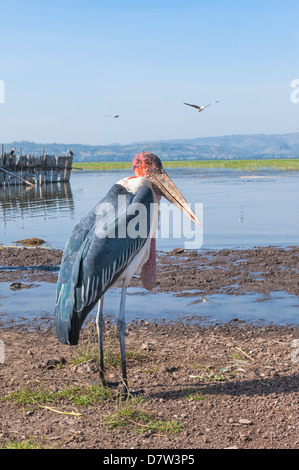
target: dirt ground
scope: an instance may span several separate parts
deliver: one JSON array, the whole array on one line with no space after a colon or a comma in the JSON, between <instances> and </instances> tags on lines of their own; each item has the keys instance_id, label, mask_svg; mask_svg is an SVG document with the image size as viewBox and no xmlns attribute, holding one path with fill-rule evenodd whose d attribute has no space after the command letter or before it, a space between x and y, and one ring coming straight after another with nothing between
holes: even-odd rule
<instances>
[{"instance_id":1,"label":"dirt ground","mask_svg":"<svg viewBox=\"0 0 299 470\"><path fill-rule=\"evenodd\" d=\"M106 379L114 385L108 392L98 385L97 340L93 320L83 328L79 345L72 347L60 344L56 337L51 320L37 328L26 325L0 325L0 448L14 445L66 449L293 449L299 449L299 326L286 326L250 324L235 319L226 324L207 326L189 322L133 322L127 325L126 339L129 383L132 392L140 392L127 400L122 400L117 393L117 385L120 381L119 347L114 324L108 321L106 326L105 345ZM285 291L298 296L298 260L299 248L260 247L252 250L225 250L199 253L179 251L167 254L160 253L158 258L157 289L190 295L222 292L232 295L248 292L258 292L267 295L273 291ZM0 283L4 281L28 283L43 280L56 283L61 251L36 248L0 248ZM30 268L22 270L8 271L4 266Z\"/></svg>"}]
</instances>

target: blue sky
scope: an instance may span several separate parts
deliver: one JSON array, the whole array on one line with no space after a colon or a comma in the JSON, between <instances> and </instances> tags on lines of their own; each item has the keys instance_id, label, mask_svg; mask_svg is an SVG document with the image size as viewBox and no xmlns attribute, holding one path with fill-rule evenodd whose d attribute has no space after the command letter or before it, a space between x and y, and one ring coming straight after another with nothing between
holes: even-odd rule
<instances>
[{"instance_id":1,"label":"blue sky","mask_svg":"<svg viewBox=\"0 0 299 470\"><path fill-rule=\"evenodd\" d=\"M38 142L82 143L94 145L118 142L122 144L147 140L162 140L236 134L299 132L299 105L291 102L291 81L299 77L298 30L299 5L298 0L281 1L265 0L246 2L227 0L138 0L84 0L37 1L31 0L0 1L0 79L5 83L5 103L0 103L0 141L28 140ZM221 101L200 113L182 104L185 101L202 105L214 100ZM112 113L123 114L118 120L107 116Z\"/></svg>"}]
</instances>

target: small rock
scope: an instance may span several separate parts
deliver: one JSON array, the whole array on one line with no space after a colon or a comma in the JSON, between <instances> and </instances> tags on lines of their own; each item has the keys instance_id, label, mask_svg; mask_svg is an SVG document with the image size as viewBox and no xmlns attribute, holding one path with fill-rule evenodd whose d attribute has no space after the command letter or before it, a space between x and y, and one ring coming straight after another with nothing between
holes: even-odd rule
<instances>
[{"instance_id":1,"label":"small rock","mask_svg":"<svg viewBox=\"0 0 299 470\"><path fill-rule=\"evenodd\" d=\"M81 373L79 374L92 373L97 373L99 370L99 366L97 362L94 360L92 359L77 365L73 367L74 372Z\"/></svg>"},{"instance_id":2,"label":"small rock","mask_svg":"<svg viewBox=\"0 0 299 470\"><path fill-rule=\"evenodd\" d=\"M142 344L140 349L142 350L149 351L153 351L154 349L154 347L153 347L156 342L149 342L151 343L147 342L149 343L144 343Z\"/></svg>"},{"instance_id":3,"label":"small rock","mask_svg":"<svg viewBox=\"0 0 299 470\"><path fill-rule=\"evenodd\" d=\"M10 285L10 289L13 290L15 290L28 289L34 285L35 284L26 284L19 282L15 282Z\"/></svg>"},{"instance_id":4,"label":"small rock","mask_svg":"<svg viewBox=\"0 0 299 470\"><path fill-rule=\"evenodd\" d=\"M240 440L243 442L250 440L250 437L248 435L240 433Z\"/></svg>"},{"instance_id":5,"label":"small rock","mask_svg":"<svg viewBox=\"0 0 299 470\"><path fill-rule=\"evenodd\" d=\"M240 425L241 424L249 425L252 424L252 421L249 420L244 418L240 418L239 421Z\"/></svg>"},{"instance_id":6,"label":"small rock","mask_svg":"<svg viewBox=\"0 0 299 470\"><path fill-rule=\"evenodd\" d=\"M59 365L65 365L66 363L65 357L64 359L63 357L58 359L53 358L48 360L49 361L43 362L38 366L41 368L53 369L57 367Z\"/></svg>"},{"instance_id":7,"label":"small rock","mask_svg":"<svg viewBox=\"0 0 299 470\"><path fill-rule=\"evenodd\" d=\"M170 367L164 366L161 368L161 372L167 372L171 373L176 371L179 369L176 367Z\"/></svg>"},{"instance_id":8,"label":"small rock","mask_svg":"<svg viewBox=\"0 0 299 470\"><path fill-rule=\"evenodd\" d=\"M178 248L173 249L171 252L169 252L170 255L179 254L184 252L184 248L182 247L180 247Z\"/></svg>"}]
</instances>

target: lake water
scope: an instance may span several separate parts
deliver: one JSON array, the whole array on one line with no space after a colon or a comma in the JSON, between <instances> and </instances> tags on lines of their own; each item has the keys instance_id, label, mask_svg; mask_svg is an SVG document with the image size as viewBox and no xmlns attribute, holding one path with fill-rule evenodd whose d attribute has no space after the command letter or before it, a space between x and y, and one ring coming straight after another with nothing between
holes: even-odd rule
<instances>
[{"instance_id":1,"label":"lake water","mask_svg":"<svg viewBox=\"0 0 299 470\"><path fill-rule=\"evenodd\" d=\"M259 245L297 245L299 241L299 172L281 172L274 170L251 172L228 170L175 169L167 172L192 206L199 203L203 205L203 248L208 249L253 247ZM87 172L73 172L70 184L48 185L25 190L19 187L12 186L1 190L0 207L0 243L9 245L16 240L32 237L45 239L48 245L62 249L76 222L101 200L113 184L120 179L131 175L131 170L125 171ZM189 241L183 235L179 238L158 238L157 248L168 251ZM182 215L175 208L176 214ZM182 216L182 220L189 220Z\"/></svg>"},{"instance_id":2,"label":"lake water","mask_svg":"<svg viewBox=\"0 0 299 470\"><path fill-rule=\"evenodd\" d=\"M201 249L246 248L262 245L277 245L282 246L299 245L299 172L286 172L274 170L261 170L254 172L211 169L174 169L167 172L193 208L200 202L204 211L200 214L204 227L200 234L203 238ZM43 238L51 247L62 248L77 221L99 202L115 181L132 174L130 170L100 172L73 172L70 183L27 189L16 187L1 188L0 207L0 244L10 245L16 240L32 237ZM241 320L261 320L268 322L298 324L298 299L285 293L274 293L266 300L258 295L248 294L236 297L221 295L193 298L177 297L171 294L148 294L141 290L129 290L126 319L164 319L168 320L192 318L203 323L228 321L235 317ZM8 282L0 285L0 317L3 321L13 319L18 322L31 322L53 317L55 294L55 285L47 284L16 292L10 290ZM157 248L167 251L187 243L186 236L175 238L158 238ZM106 314L116 315L119 303L119 289L114 289L107 294Z\"/></svg>"}]
</instances>

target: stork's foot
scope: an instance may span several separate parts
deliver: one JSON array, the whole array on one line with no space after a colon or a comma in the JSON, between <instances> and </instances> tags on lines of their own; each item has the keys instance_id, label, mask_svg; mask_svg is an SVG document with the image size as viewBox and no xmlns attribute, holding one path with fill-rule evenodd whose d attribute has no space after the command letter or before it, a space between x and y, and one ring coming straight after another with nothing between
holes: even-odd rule
<instances>
[{"instance_id":1,"label":"stork's foot","mask_svg":"<svg viewBox=\"0 0 299 470\"><path fill-rule=\"evenodd\" d=\"M134 398L136 397L144 394L144 390L143 389L137 390L131 390L124 386L122 386L119 393L122 399L125 400L129 398Z\"/></svg>"},{"instance_id":2,"label":"stork's foot","mask_svg":"<svg viewBox=\"0 0 299 470\"><path fill-rule=\"evenodd\" d=\"M100 384L104 387L108 388L115 389L119 386L119 382L116 382L106 381L106 379L102 378L100 378Z\"/></svg>"},{"instance_id":3,"label":"stork's foot","mask_svg":"<svg viewBox=\"0 0 299 470\"><path fill-rule=\"evenodd\" d=\"M121 398L121 399L125 399L139 396L144 394L144 390L143 389L137 390L130 390L128 386L122 382L114 382L108 381L103 377L105 376L100 376L100 384L104 387L110 388L113 389L118 389L118 393Z\"/></svg>"}]
</instances>

